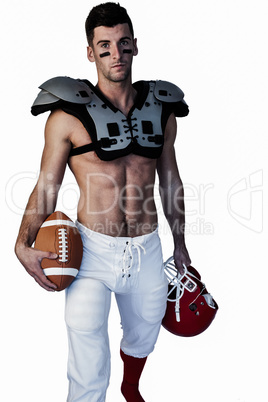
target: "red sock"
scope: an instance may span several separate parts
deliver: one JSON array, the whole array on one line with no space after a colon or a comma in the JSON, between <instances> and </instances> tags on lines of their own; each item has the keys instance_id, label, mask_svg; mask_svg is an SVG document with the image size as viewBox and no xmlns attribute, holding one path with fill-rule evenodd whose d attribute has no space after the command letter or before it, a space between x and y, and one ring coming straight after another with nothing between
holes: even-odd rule
<instances>
[{"instance_id":1,"label":"red sock","mask_svg":"<svg viewBox=\"0 0 268 402\"><path fill-rule=\"evenodd\" d=\"M120 354L122 359L124 363L124 373L123 380L121 388L121 391L127 402L145 402L141 395L138 388L139 386L139 380L145 364L147 357L143 358L137 358L130 356L126 355L121 349Z\"/></svg>"}]
</instances>

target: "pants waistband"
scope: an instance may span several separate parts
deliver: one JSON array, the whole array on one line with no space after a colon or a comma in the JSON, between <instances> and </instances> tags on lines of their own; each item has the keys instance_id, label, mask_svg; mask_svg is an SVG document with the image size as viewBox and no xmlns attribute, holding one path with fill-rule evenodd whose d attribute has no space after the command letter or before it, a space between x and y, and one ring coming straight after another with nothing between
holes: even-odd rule
<instances>
[{"instance_id":1,"label":"pants waistband","mask_svg":"<svg viewBox=\"0 0 268 402\"><path fill-rule=\"evenodd\" d=\"M102 244L106 244L109 245L115 242L118 244L125 244L128 242L133 242L141 244L145 244L149 242L155 235L158 235L158 227L152 232L148 234L138 236L134 237L116 237L97 232L92 230L88 228L82 224L77 220L75 223L77 228L78 228L79 232L84 234L89 238L91 238L97 241L98 239Z\"/></svg>"}]
</instances>

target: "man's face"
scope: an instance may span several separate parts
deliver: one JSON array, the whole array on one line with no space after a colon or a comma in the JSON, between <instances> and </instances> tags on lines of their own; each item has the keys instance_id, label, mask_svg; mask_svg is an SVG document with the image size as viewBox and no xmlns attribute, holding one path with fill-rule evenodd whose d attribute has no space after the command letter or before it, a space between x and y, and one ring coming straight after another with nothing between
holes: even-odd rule
<instances>
[{"instance_id":1,"label":"man's face","mask_svg":"<svg viewBox=\"0 0 268 402\"><path fill-rule=\"evenodd\" d=\"M133 40L128 24L119 24L112 28L103 26L98 27L94 29L94 33L93 46L87 49L89 61L96 63L99 79L105 79L114 82L121 82L125 80L130 76L133 57L138 54L136 39Z\"/></svg>"}]
</instances>

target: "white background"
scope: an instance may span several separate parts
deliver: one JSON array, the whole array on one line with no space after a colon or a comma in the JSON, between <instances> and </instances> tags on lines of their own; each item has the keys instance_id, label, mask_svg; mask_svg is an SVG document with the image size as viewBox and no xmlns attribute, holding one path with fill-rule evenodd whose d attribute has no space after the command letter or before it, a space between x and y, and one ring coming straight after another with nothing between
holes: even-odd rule
<instances>
[{"instance_id":1,"label":"white background","mask_svg":"<svg viewBox=\"0 0 268 402\"><path fill-rule=\"evenodd\" d=\"M208 289L221 307L212 326L201 336L186 339L175 337L162 329L155 352L150 356L141 381L141 389L146 402L170 400L188 402L268 402L267 381L267 245L267 226L264 221L265 217L267 164L267 48L267 14L265 0L194 0L136 1L122 0L121 4L127 8L132 19L139 46L139 54L134 61L133 79L160 79L174 82L183 89L190 111L189 116L178 121L178 137L176 143L178 163L186 191L187 225L187 243L193 265L200 271ZM67 344L63 317L64 293L50 294L40 288L20 265L12 251L25 205L37 178L43 143L43 128L47 116L31 117L30 107L37 94L39 85L51 77L64 75L96 81L95 66L87 62L84 22L89 10L99 2L80 0L10 0L1 5L1 184L2 191L1 204L2 219L1 234L2 275L1 292L1 400L8 402L27 400L59 402L66 400L67 387L66 372ZM119 356L120 329L118 311L113 303L110 319L110 327L113 371L107 401L123 401L120 391L122 365ZM74 219L78 192L72 175L67 171L60 195L58 207ZM172 253L172 240L160 211L160 227L165 259Z\"/></svg>"}]
</instances>

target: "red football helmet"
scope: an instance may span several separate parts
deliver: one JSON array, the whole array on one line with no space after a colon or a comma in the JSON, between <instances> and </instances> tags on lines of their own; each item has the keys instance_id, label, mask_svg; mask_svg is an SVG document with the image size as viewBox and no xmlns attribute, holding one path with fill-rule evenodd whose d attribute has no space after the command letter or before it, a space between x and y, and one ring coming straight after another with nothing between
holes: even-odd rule
<instances>
[{"instance_id":1,"label":"red football helmet","mask_svg":"<svg viewBox=\"0 0 268 402\"><path fill-rule=\"evenodd\" d=\"M182 274L176 269L173 257L170 257L166 262L164 268L169 284L168 288L167 307L165 315L162 322L163 327L173 334L186 337L198 335L207 329L213 320L218 310L218 305L208 292L205 286L201 281L201 277L195 268L184 266L184 273Z\"/></svg>"}]
</instances>

